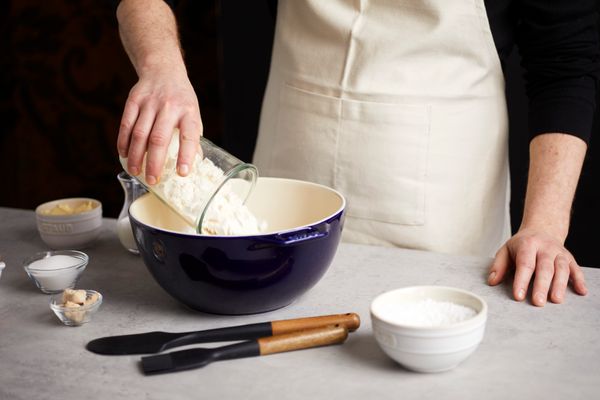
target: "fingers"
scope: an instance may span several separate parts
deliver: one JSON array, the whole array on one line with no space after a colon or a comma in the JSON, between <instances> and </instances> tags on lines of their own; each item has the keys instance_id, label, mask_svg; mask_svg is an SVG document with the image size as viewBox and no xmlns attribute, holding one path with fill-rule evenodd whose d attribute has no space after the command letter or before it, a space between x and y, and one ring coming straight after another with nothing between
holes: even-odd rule
<instances>
[{"instance_id":1,"label":"fingers","mask_svg":"<svg viewBox=\"0 0 600 400\"><path fill-rule=\"evenodd\" d=\"M567 285L568 285L570 271L569 266L570 259L560 253L554 260L554 276L552 284L552 288L550 296L551 301L558 304L563 302Z\"/></svg>"},{"instance_id":2,"label":"fingers","mask_svg":"<svg viewBox=\"0 0 600 400\"><path fill-rule=\"evenodd\" d=\"M161 175L174 129L179 125L181 143L177 166L180 175L187 175L199 145L199 138L202 133L202 125L198 103L194 90L186 74L168 69L157 68L139 79L130 93L122 118L117 143L119 155L127 158L127 169L129 173L136 176L141 173L144 157L147 153L145 169L145 181L151 185L157 183Z\"/></svg>"},{"instance_id":3,"label":"fingers","mask_svg":"<svg viewBox=\"0 0 600 400\"><path fill-rule=\"evenodd\" d=\"M524 300L527 295L527 291L533 276L535 275L532 287L532 305L543 307L549 299L554 303L562 303L565 299L567 285L571 282L576 293L583 295L587 294L583 271L576 262L573 256L564 246L563 241L542 231L525 229L516 233L498 252L491 268L488 282L491 286L500 283L504 278L507 270L513 262L515 266L515 273L513 285L513 296L518 301Z\"/></svg>"},{"instance_id":4,"label":"fingers","mask_svg":"<svg viewBox=\"0 0 600 400\"><path fill-rule=\"evenodd\" d=\"M146 151L148 141L148 137L154 123L155 115L155 111L148 106L144 106L141 110L138 118L132 130L128 154L128 170L132 175L136 175L140 174L143 157Z\"/></svg>"},{"instance_id":5,"label":"fingers","mask_svg":"<svg viewBox=\"0 0 600 400\"><path fill-rule=\"evenodd\" d=\"M536 267L536 258L537 248L531 241L527 241L517 251L515 263L516 268L514 281L513 284L513 296L517 301L521 301L525 299L530 280Z\"/></svg>"},{"instance_id":6,"label":"fingers","mask_svg":"<svg viewBox=\"0 0 600 400\"><path fill-rule=\"evenodd\" d=\"M554 270L555 258L546 253L538 253L537 258L537 264L535 270L535 277L532 295L532 303L537 306L542 307L545 305L548 297L548 292L554 276Z\"/></svg>"},{"instance_id":7,"label":"fingers","mask_svg":"<svg viewBox=\"0 0 600 400\"><path fill-rule=\"evenodd\" d=\"M588 291L586 286L583 272L578 264L573 259L569 265L569 270L570 270L573 287L576 293L580 295L586 295Z\"/></svg>"},{"instance_id":8,"label":"fingers","mask_svg":"<svg viewBox=\"0 0 600 400\"><path fill-rule=\"evenodd\" d=\"M148 141L145 177L147 183L153 185L157 183L160 177L174 129L176 125L178 116L171 111L168 106L163 107L157 116L149 136Z\"/></svg>"},{"instance_id":9,"label":"fingers","mask_svg":"<svg viewBox=\"0 0 600 400\"><path fill-rule=\"evenodd\" d=\"M490 269L488 277L488 284L492 286L496 285L502 282L507 272L511 265L511 261L509 252L508 248L505 244L497 253L493 263Z\"/></svg>"},{"instance_id":10,"label":"fingers","mask_svg":"<svg viewBox=\"0 0 600 400\"><path fill-rule=\"evenodd\" d=\"M188 114L181 119L180 126L180 136L179 138L180 144L178 156L177 170L180 176L186 176L189 172L197 152L201 150L199 144L199 140L202 133L202 124L200 119Z\"/></svg>"},{"instance_id":11,"label":"fingers","mask_svg":"<svg viewBox=\"0 0 600 400\"><path fill-rule=\"evenodd\" d=\"M126 103L120 126L119 131L117 142L117 147L119 155L124 158L128 156L131 132L139 114L139 107L137 103L130 99L128 99Z\"/></svg>"}]
</instances>

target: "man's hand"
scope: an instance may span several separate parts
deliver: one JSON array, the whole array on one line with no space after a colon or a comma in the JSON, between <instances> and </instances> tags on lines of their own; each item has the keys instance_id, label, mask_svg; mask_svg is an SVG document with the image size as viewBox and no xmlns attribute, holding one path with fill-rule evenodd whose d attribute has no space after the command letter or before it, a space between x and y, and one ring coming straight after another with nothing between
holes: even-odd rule
<instances>
[{"instance_id":1,"label":"man's hand","mask_svg":"<svg viewBox=\"0 0 600 400\"><path fill-rule=\"evenodd\" d=\"M175 68L165 68L165 69L144 74L130 92L125 107L120 127L117 145L120 156L128 158L128 171L133 175L138 175L141 171L142 160L147 150L145 178L150 185L155 184L158 180L164 164L167 151L174 129L179 127L180 135L180 145L177 166L178 173L183 176L188 174L196 153L202 129L199 106L194 90L184 71L177 73Z\"/></svg>"},{"instance_id":2,"label":"man's hand","mask_svg":"<svg viewBox=\"0 0 600 400\"><path fill-rule=\"evenodd\" d=\"M489 285L496 285L503 281L510 270L514 267L513 295L516 300L521 301L526 298L528 288L533 277L532 303L537 306L544 306L548 298L554 303L563 303L566 289L570 280L575 291L580 295L587 294L583 272L570 252L563 246L562 241L544 232L522 229L513 236L497 253L489 274L488 281Z\"/></svg>"},{"instance_id":3,"label":"man's hand","mask_svg":"<svg viewBox=\"0 0 600 400\"><path fill-rule=\"evenodd\" d=\"M117 146L120 156L128 158L128 171L133 175L138 175L141 171L143 157L147 150L145 177L146 182L152 185L159 180L171 138L175 128L179 128L180 142L177 166L178 173L183 176L188 174L199 145L199 138L202 133L202 124L196 95L188 78L180 47L175 18L169 6L162 0L122 0L117 9L120 36L139 78L138 82L131 90L125 106L118 137Z\"/></svg>"},{"instance_id":4,"label":"man's hand","mask_svg":"<svg viewBox=\"0 0 600 400\"><path fill-rule=\"evenodd\" d=\"M549 297L552 302L559 303L563 301L567 284L571 281L576 293L584 296L587 292L582 271L571 254L563 245L569 230L571 206L587 147L586 143L575 136L557 133L538 135L531 141L529 175L523 218L520 229L497 253L488 278L489 285L496 285L504 279L509 269L514 268L513 297L520 302L525 299L531 279L535 276L533 284L532 303L537 306L543 306Z\"/></svg>"}]
</instances>

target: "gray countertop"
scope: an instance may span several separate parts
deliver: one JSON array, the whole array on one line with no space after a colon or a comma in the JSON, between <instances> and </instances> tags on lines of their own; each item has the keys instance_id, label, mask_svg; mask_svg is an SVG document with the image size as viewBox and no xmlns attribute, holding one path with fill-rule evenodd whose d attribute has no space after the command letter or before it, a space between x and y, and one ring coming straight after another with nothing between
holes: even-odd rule
<instances>
[{"instance_id":1,"label":"gray countertop","mask_svg":"<svg viewBox=\"0 0 600 400\"><path fill-rule=\"evenodd\" d=\"M104 296L104 302L90 323L80 327L64 327L48 308L49 296L42 294L29 279L21 266L23 259L35 252L47 250L36 230L34 212L0 208L0 256L8 264L0 280L0 399L185 399L189 398L252 399L278 398L381 399L508 399L591 399L600 397L600 269L585 268L589 295L580 298L570 291L565 304L540 308L510 300L510 286L489 287L484 283L490 259L452 256L406 250L342 244L328 273L312 290L286 308L258 315L233 317L204 314L185 308L170 297L154 282L140 258L126 252L117 240L115 220L105 218L102 236L87 252L91 260L78 287L99 290ZM363 326L341 345L254 358L218 362L197 370L147 377L138 370L139 356L107 357L88 353L83 346L95 337L157 330L184 331L314 315L352 312L360 313ZM384 291L409 285L447 285L471 290L485 298L489 306L489 315L485 337L477 351L454 370L438 374L420 374L407 371L385 356L372 337L369 307L373 298Z\"/></svg>"}]
</instances>

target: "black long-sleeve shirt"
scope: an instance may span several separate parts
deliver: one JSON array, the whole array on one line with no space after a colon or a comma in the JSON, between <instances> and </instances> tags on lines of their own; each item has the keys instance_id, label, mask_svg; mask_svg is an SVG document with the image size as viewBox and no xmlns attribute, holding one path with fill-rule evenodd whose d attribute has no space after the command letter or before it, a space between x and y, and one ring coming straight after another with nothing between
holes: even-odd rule
<instances>
[{"instance_id":1,"label":"black long-sleeve shirt","mask_svg":"<svg viewBox=\"0 0 600 400\"><path fill-rule=\"evenodd\" d=\"M600 79L600 41L598 29L598 0L484 0L492 33L501 62L507 59L516 44L520 53L525 73L526 91L529 98L529 128L531 137L544 133L564 133L578 136L587 142L590 138L595 108L596 92ZM277 0L266 0L271 4L271 9L276 10ZM173 7L177 0L164 0Z\"/></svg>"},{"instance_id":2,"label":"black long-sleeve shirt","mask_svg":"<svg viewBox=\"0 0 600 400\"><path fill-rule=\"evenodd\" d=\"M507 60L515 43L520 53L525 73L526 91L529 98L529 130L532 138L539 134L555 132L571 134L588 141L590 137L595 107L596 92L600 78L600 51L598 25L598 0L485 0L488 17L497 50L501 60Z\"/></svg>"}]
</instances>

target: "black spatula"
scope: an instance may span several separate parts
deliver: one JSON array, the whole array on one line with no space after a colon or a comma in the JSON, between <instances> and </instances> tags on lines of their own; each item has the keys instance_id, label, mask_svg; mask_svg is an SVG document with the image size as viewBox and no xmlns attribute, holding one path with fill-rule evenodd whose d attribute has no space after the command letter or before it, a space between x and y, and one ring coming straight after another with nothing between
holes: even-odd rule
<instances>
[{"instance_id":1,"label":"black spatula","mask_svg":"<svg viewBox=\"0 0 600 400\"><path fill-rule=\"evenodd\" d=\"M338 324L350 331L356 330L360 324L359 316L354 313L312 317L268 322L222 328L201 331L177 333L155 332L118 336L104 337L90 341L86 347L89 351L99 354L110 355L124 355L158 353L175 347L198 343L207 343L212 342L246 340L276 335L308 329Z\"/></svg>"},{"instance_id":2,"label":"black spatula","mask_svg":"<svg viewBox=\"0 0 600 400\"><path fill-rule=\"evenodd\" d=\"M259 356L345 342L349 331L343 326L337 325L317 328L262 338L210 349L195 348L158 355L142 357L141 362L142 369L145 374L158 374L185 370L203 367L211 362L239 358Z\"/></svg>"}]
</instances>

